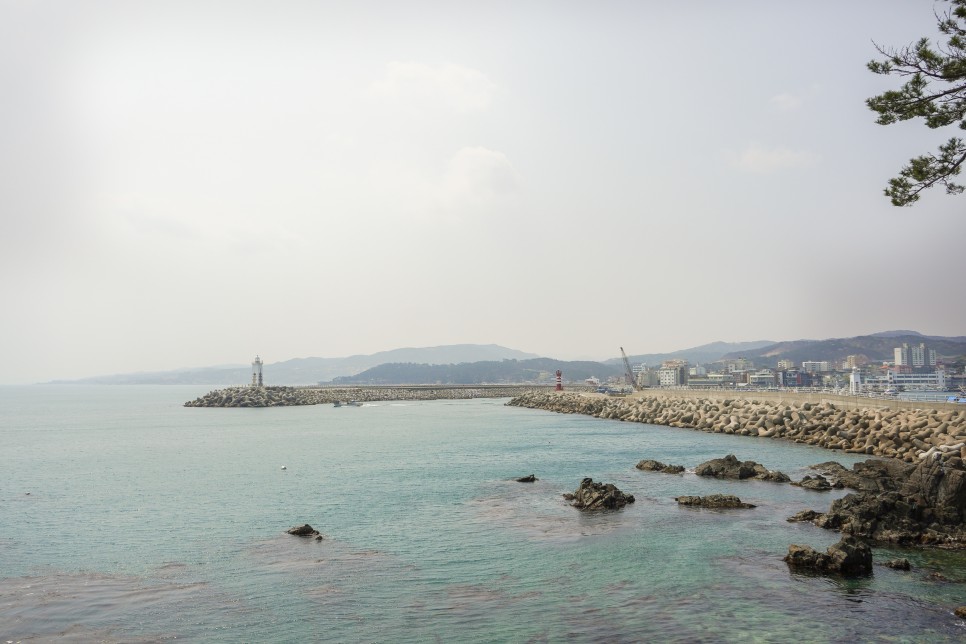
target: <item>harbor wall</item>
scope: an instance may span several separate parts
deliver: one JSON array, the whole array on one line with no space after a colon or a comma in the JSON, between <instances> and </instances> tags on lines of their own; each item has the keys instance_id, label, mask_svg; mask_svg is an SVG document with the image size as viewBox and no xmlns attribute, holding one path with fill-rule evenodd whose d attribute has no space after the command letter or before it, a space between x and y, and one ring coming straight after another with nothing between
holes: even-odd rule
<instances>
[{"instance_id":1,"label":"harbor wall","mask_svg":"<svg viewBox=\"0 0 966 644\"><path fill-rule=\"evenodd\" d=\"M781 439L855 453L900 459L910 463L928 457L941 458L966 457L966 405L952 405L953 409L891 407L876 400L862 407L858 402L864 399L843 396L844 402L816 392L809 394L793 394L795 400L780 392L755 392L775 394L781 398L759 395L718 397L705 392L680 390L647 392L622 397L562 392L528 392L512 399L508 405L558 412L582 414L608 419L694 429L702 431L774 439Z\"/></svg>"},{"instance_id":2,"label":"harbor wall","mask_svg":"<svg viewBox=\"0 0 966 644\"><path fill-rule=\"evenodd\" d=\"M808 403L819 404L828 402L845 409L884 408L896 410L924 409L942 411L957 411L966 408L965 404L934 401L905 400L892 397L875 397L834 394L820 391L796 391L787 389L778 391L763 391L755 390L747 391L731 389L648 389L642 392L636 392L633 396L647 396L652 397L698 399L715 398L725 398L766 401L777 403L797 404Z\"/></svg>"},{"instance_id":3,"label":"harbor wall","mask_svg":"<svg viewBox=\"0 0 966 644\"><path fill-rule=\"evenodd\" d=\"M281 386L259 387L231 387L213 391L195 400L184 403L184 407L263 407L329 404L348 401L370 402L377 401L401 401L451 399L455 400L479 398L511 398L528 392L551 391L554 387L526 385L456 385L452 386L415 385L411 386L307 387L289 387Z\"/></svg>"}]
</instances>

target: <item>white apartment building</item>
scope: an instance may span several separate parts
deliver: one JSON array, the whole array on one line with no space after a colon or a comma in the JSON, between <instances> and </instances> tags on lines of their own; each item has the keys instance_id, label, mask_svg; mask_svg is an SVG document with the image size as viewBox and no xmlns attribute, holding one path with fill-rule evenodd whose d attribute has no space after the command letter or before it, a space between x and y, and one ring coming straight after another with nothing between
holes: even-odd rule
<instances>
[{"instance_id":1,"label":"white apartment building","mask_svg":"<svg viewBox=\"0 0 966 644\"><path fill-rule=\"evenodd\" d=\"M907 343L903 343L903 346L894 348L894 360L896 367L905 366L915 368L934 367L937 363L937 355L935 350L927 347L926 343L921 343L917 346L911 346Z\"/></svg>"},{"instance_id":2,"label":"white apartment building","mask_svg":"<svg viewBox=\"0 0 966 644\"><path fill-rule=\"evenodd\" d=\"M829 361L803 361L801 366L803 371L811 373L831 371Z\"/></svg>"},{"instance_id":3,"label":"white apartment building","mask_svg":"<svg viewBox=\"0 0 966 644\"><path fill-rule=\"evenodd\" d=\"M663 367L657 371L659 379L660 386L664 387L671 386L677 386L687 384L687 372L686 367Z\"/></svg>"},{"instance_id":4,"label":"white apartment building","mask_svg":"<svg viewBox=\"0 0 966 644\"><path fill-rule=\"evenodd\" d=\"M696 365L689 368L689 375L693 377L701 377L707 375L707 369L701 365Z\"/></svg>"}]
</instances>

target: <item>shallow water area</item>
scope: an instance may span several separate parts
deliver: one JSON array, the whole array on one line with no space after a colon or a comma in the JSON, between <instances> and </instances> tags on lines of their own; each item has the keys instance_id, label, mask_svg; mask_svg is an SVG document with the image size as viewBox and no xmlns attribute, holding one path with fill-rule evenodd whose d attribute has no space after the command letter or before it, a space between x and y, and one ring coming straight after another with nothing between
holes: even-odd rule
<instances>
[{"instance_id":1,"label":"shallow water area","mask_svg":"<svg viewBox=\"0 0 966 644\"><path fill-rule=\"evenodd\" d=\"M696 477L692 469L702 461L732 453L800 478L812 464L833 459L850 466L858 457L785 442L729 436L506 407L503 400L442 401L254 409L183 408L182 403L206 393L207 387L1 387L0 510L0 638L126 641L192 640L475 641L723 641L846 640L961 641L966 629L950 610L966 603L966 558L958 552L876 550L876 562L905 555L915 567L907 573L876 566L873 576L857 581L792 574L781 560L791 542L826 548L839 534L784 519L805 507L824 511L840 492L820 493L776 483L715 481ZM586 475L636 496L636 502L617 512L581 513L562 500ZM719 511L678 507L675 495L733 493L758 508ZM676 475L637 471L633 466L644 457L687 466L691 471ZM283 534L286 528L308 522L326 537L320 541ZM529 484L512 480L531 473L539 480Z\"/></svg>"}]
</instances>

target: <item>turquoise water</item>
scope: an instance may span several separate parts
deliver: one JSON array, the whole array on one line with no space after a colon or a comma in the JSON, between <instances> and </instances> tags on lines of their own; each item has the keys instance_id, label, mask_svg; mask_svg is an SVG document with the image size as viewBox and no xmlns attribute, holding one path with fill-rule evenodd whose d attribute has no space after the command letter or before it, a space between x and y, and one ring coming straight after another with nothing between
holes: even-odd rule
<instances>
[{"instance_id":1,"label":"turquoise water","mask_svg":"<svg viewBox=\"0 0 966 644\"><path fill-rule=\"evenodd\" d=\"M835 496L772 483L719 481L638 471L633 466L644 457L687 466L732 453L800 478L806 466L834 458L848 465L858 459L808 446L505 407L502 400L378 403L356 408L322 406L257 409L193 409L180 406L206 392L204 387L0 387L0 640L115 641L458 641L462 642L591 641L960 641L966 627L950 610L966 603L966 555L933 550L918 552L875 551L876 560L907 555L915 569L905 573L877 566L872 577L854 581L792 574L781 560L791 542L826 548L839 535L784 519L802 508L825 509ZM561 499L587 475L635 494L638 502L616 513L588 514L575 511ZM734 493L759 507L741 511L712 511L677 507L674 495ZM327 536L320 542L285 535L285 528L308 522ZM535 473L536 484L517 484L511 478ZM929 577L941 570L947 581Z\"/></svg>"}]
</instances>

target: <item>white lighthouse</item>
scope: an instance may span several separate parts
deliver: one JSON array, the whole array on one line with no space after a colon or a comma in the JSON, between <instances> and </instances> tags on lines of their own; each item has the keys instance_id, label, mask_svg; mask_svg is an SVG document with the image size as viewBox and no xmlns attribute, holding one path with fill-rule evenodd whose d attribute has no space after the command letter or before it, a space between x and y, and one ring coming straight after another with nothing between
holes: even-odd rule
<instances>
[{"instance_id":1,"label":"white lighthouse","mask_svg":"<svg viewBox=\"0 0 966 644\"><path fill-rule=\"evenodd\" d=\"M252 378L251 387L263 387L263 381L262 368L263 362L257 354L252 364Z\"/></svg>"}]
</instances>

